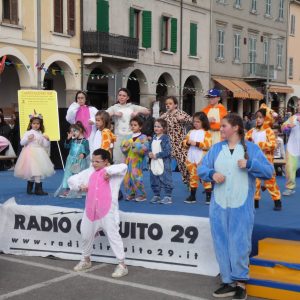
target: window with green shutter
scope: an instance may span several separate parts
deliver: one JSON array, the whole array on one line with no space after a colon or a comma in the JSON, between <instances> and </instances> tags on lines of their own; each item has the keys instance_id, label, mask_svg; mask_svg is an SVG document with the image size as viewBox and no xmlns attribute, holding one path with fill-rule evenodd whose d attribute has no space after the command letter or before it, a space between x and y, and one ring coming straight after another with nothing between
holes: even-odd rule
<instances>
[{"instance_id":1,"label":"window with green shutter","mask_svg":"<svg viewBox=\"0 0 300 300\"><path fill-rule=\"evenodd\" d=\"M177 19L175 18L171 18L171 46L170 48L171 52L176 53L177 51Z\"/></svg>"},{"instance_id":2,"label":"window with green shutter","mask_svg":"<svg viewBox=\"0 0 300 300\"><path fill-rule=\"evenodd\" d=\"M190 23L190 55L193 56L197 56L197 24L194 23Z\"/></svg>"},{"instance_id":3,"label":"window with green shutter","mask_svg":"<svg viewBox=\"0 0 300 300\"><path fill-rule=\"evenodd\" d=\"M109 32L109 2L106 0L97 0L97 31L104 32Z\"/></svg>"},{"instance_id":4,"label":"window with green shutter","mask_svg":"<svg viewBox=\"0 0 300 300\"><path fill-rule=\"evenodd\" d=\"M151 48L151 44L152 26L152 12L150 11L143 11L142 14L142 47L147 48Z\"/></svg>"},{"instance_id":5,"label":"window with green shutter","mask_svg":"<svg viewBox=\"0 0 300 300\"><path fill-rule=\"evenodd\" d=\"M134 18L135 12L134 8L130 7L129 10L129 36L133 38L134 36Z\"/></svg>"}]
</instances>

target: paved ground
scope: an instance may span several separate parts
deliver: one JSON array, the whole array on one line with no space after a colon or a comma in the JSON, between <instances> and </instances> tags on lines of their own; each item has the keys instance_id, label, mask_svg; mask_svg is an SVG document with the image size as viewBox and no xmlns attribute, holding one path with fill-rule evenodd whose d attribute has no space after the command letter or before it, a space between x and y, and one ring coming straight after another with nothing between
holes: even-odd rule
<instances>
[{"instance_id":1,"label":"paved ground","mask_svg":"<svg viewBox=\"0 0 300 300\"><path fill-rule=\"evenodd\" d=\"M50 300L70 299L74 300L85 299L91 300L96 299L115 300L113 299L132 300L169 300L173 299L204 300L215 299L211 296L211 292L218 287L219 279L215 278L184 273L152 270L139 267L129 267L129 274L121 279L112 279L110 275L114 269L113 265L101 263L95 263L91 270L80 273L73 272L72 269L76 262L71 261L47 258L15 256L0 254L0 300L6 299L39 300ZM248 299L253 300L258 299L249 297Z\"/></svg>"}]
</instances>

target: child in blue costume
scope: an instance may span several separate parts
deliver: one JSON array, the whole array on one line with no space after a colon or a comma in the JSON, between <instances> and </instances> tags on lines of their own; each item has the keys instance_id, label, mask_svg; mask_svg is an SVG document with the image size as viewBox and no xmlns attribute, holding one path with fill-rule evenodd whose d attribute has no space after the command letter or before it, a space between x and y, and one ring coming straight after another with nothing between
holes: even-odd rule
<instances>
[{"instance_id":1,"label":"child in blue costume","mask_svg":"<svg viewBox=\"0 0 300 300\"><path fill-rule=\"evenodd\" d=\"M217 260L219 264L221 277L223 284L212 295L217 298L233 296L234 300L247 298L245 284L249 277L249 257L251 249L251 240L254 222L254 209L253 202L256 184L255 183L256 178L265 179L269 179L273 176L274 169L258 146L253 143L244 140L244 131L242 118L236 114L232 113L224 117L221 124L221 136L224 140L214 145L203 159L202 165L198 167L198 174L201 179L205 181L210 181L215 183L210 208L210 219L211 231Z\"/></svg>"}]
</instances>

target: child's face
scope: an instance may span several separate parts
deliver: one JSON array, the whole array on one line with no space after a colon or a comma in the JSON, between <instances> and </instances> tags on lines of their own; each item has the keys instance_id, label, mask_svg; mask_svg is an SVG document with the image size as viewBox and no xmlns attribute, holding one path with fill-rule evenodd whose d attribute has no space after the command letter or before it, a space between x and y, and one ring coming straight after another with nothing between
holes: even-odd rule
<instances>
[{"instance_id":1,"label":"child's face","mask_svg":"<svg viewBox=\"0 0 300 300\"><path fill-rule=\"evenodd\" d=\"M258 126L262 126L265 118L264 117L259 111L256 115L256 122Z\"/></svg>"},{"instance_id":2,"label":"child's face","mask_svg":"<svg viewBox=\"0 0 300 300\"><path fill-rule=\"evenodd\" d=\"M92 155L92 165L93 167L96 171L101 169L107 166L107 160L103 160L101 156L102 155Z\"/></svg>"},{"instance_id":3,"label":"child's face","mask_svg":"<svg viewBox=\"0 0 300 300\"><path fill-rule=\"evenodd\" d=\"M104 128L104 124L103 120L100 116L96 116L95 121L95 122L97 129L102 129Z\"/></svg>"},{"instance_id":4,"label":"child's face","mask_svg":"<svg viewBox=\"0 0 300 300\"><path fill-rule=\"evenodd\" d=\"M193 127L197 130L202 128L202 123L200 119L198 118L194 118L193 121Z\"/></svg>"},{"instance_id":5,"label":"child's face","mask_svg":"<svg viewBox=\"0 0 300 300\"><path fill-rule=\"evenodd\" d=\"M133 133L137 133L141 131L141 126L135 121L131 121L130 123L131 129Z\"/></svg>"},{"instance_id":6,"label":"child's face","mask_svg":"<svg viewBox=\"0 0 300 300\"><path fill-rule=\"evenodd\" d=\"M218 97L209 97L210 106L211 105L215 105L219 102L220 98Z\"/></svg>"},{"instance_id":7,"label":"child's face","mask_svg":"<svg viewBox=\"0 0 300 300\"><path fill-rule=\"evenodd\" d=\"M221 122L221 126L220 131L222 139L228 140L226 139L228 139L237 133L238 129L238 126L233 126L226 120L228 119L223 119Z\"/></svg>"},{"instance_id":8,"label":"child's face","mask_svg":"<svg viewBox=\"0 0 300 300\"><path fill-rule=\"evenodd\" d=\"M275 135L276 139L278 136L278 130L277 129L273 129L273 131Z\"/></svg>"},{"instance_id":9,"label":"child's face","mask_svg":"<svg viewBox=\"0 0 300 300\"><path fill-rule=\"evenodd\" d=\"M177 103L176 105L172 99L167 99L165 102L166 110L169 111L175 110L177 107Z\"/></svg>"},{"instance_id":10,"label":"child's face","mask_svg":"<svg viewBox=\"0 0 300 300\"><path fill-rule=\"evenodd\" d=\"M39 130L40 128L40 122L37 120L33 120L32 125L31 123L31 128L34 130Z\"/></svg>"},{"instance_id":11,"label":"child's face","mask_svg":"<svg viewBox=\"0 0 300 300\"><path fill-rule=\"evenodd\" d=\"M124 91L120 91L118 94L117 99L118 101L121 105L126 104L129 99L129 98L128 94Z\"/></svg>"},{"instance_id":12,"label":"child's face","mask_svg":"<svg viewBox=\"0 0 300 300\"><path fill-rule=\"evenodd\" d=\"M154 130L155 134L160 135L164 133L164 129L160 123L159 122L155 122L154 126Z\"/></svg>"},{"instance_id":13,"label":"child's face","mask_svg":"<svg viewBox=\"0 0 300 300\"><path fill-rule=\"evenodd\" d=\"M73 128L71 129L72 137L72 138L76 139L80 136L81 132L81 131L75 128Z\"/></svg>"},{"instance_id":14,"label":"child's face","mask_svg":"<svg viewBox=\"0 0 300 300\"><path fill-rule=\"evenodd\" d=\"M83 93L79 93L77 96L77 103L81 106L85 105L86 101L86 98L84 94Z\"/></svg>"}]
</instances>

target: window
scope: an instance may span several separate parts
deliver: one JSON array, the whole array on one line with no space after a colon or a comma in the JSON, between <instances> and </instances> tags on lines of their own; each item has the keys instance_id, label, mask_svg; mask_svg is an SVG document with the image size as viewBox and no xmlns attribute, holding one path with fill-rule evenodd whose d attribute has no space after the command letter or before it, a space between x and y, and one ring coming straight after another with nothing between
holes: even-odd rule
<instances>
[{"instance_id":1,"label":"window","mask_svg":"<svg viewBox=\"0 0 300 300\"><path fill-rule=\"evenodd\" d=\"M292 79L293 77L293 58L289 58L289 78Z\"/></svg>"},{"instance_id":2,"label":"window","mask_svg":"<svg viewBox=\"0 0 300 300\"><path fill-rule=\"evenodd\" d=\"M251 12L255 13L256 11L257 13L257 0L252 0L251 3Z\"/></svg>"},{"instance_id":3,"label":"window","mask_svg":"<svg viewBox=\"0 0 300 300\"><path fill-rule=\"evenodd\" d=\"M226 0L217 0L217 3L226 4Z\"/></svg>"},{"instance_id":4,"label":"window","mask_svg":"<svg viewBox=\"0 0 300 300\"><path fill-rule=\"evenodd\" d=\"M291 15L290 31L291 36L292 35L295 35L295 15Z\"/></svg>"},{"instance_id":5,"label":"window","mask_svg":"<svg viewBox=\"0 0 300 300\"><path fill-rule=\"evenodd\" d=\"M284 16L284 0L280 0L279 5L279 14L278 18L279 20L283 20Z\"/></svg>"},{"instance_id":6,"label":"window","mask_svg":"<svg viewBox=\"0 0 300 300\"><path fill-rule=\"evenodd\" d=\"M269 41L268 37L264 37L263 46L263 64L267 65L268 63L269 46Z\"/></svg>"},{"instance_id":7,"label":"window","mask_svg":"<svg viewBox=\"0 0 300 300\"><path fill-rule=\"evenodd\" d=\"M63 0L54 0L54 32L59 33L63 33Z\"/></svg>"},{"instance_id":8,"label":"window","mask_svg":"<svg viewBox=\"0 0 300 300\"><path fill-rule=\"evenodd\" d=\"M67 30L69 35L74 36L75 34L75 0L68 0L68 11L67 9L68 17L68 30Z\"/></svg>"},{"instance_id":9,"label":"window","mask_svg":"<svg viewBox=\"0 0 300 300\"><path fill-rule=\"evenodd\" d=\"M225 34L224 30L220 29L218 29L217 34L217 59L222 60L224 59L224 38Z\"/></svg>"},{"instance_id":10,"label":"window","mask_svg":"<svg viewBox=\"0 0 300 300\"><path fill-rule=\"evenodd\" d=\"M282 42L277 42L277 60L276 58L277 69L282 69L282 64L283 66L282 61L283 50L283 46Z\"/></svg>"},{"instance_id":11,"label":"window","mask_svg":"<svg viewBox=\"0 0 300 300\"><path fill-rule=\"evenodd\" d=\"M171 18L166 16L162 16L161 19L161 50L168 51L175 53L177 52L177 19L175 18Z\"/></svg>"},{"instance_id":12,"label":"window","mask_svg":"<svg viewBox=\"0 0 300 300\"><path fill-rule=\"evenodd\" d=\"M3 22L17 25L19 23L18 12L18 0L4 0L2 1L3 13Z\"/></svg>"},{"instance_id":13,"label":"window","mask_svg":"<svg viewBox=\"0 0 300 300\"><path fill-rule=\"evenodd\" d=\"M271 0L265 0L265 15L267 16L271 16Z\"/></svg>"},{"instance_id":14,"label":"window","mask_svg":"<svg viewBox=\"0 0 300 300\"><path fill-rule=\"evenodd\" d=\"M241 0L235 0L234 8L235 7L236 8L240 8L241 6Z\"/></svg>"},{"instance_id":15,"label":"window","mask_svg":"<svg viewBox=\"0 0 300 300\"><path fill-rule=\"evenodd\" d=\"M249 56L250 70L250 74L255 74L256 70L256 52L257 38L255 37L249 37Z\"/></svg>"},{"instance_id":16,"label":"window","mask_svg":"<svg viewBox=\"0 0 300 300\"><path fill-rule=\"evenodd\" d=\"M190 23L190 55L193 56L197 56L197 24L194 23Z\"/></svg>"},{"instance_id":17,"label":"window","mask_svg":"<svg viewBox=\"0 0 300 300\"><path fill-rule=\"evenodd\" d=\"M239 33L235 33L234 36L234 62L240 62L240 58L241 42L241 34Z\"/></svg>"},{"instance_id":18,"label":"window","mask_svg":"<svg viewBox=\"0 0 300 300\"><path fill-rule=\"evenodd\" d=\"M130 10L130 23L129 36L135 38L139 39L140 41L141 46L145 48L151 48L152 25L152 12L150 11L142 11L131 7Z\"/></svg>"}]
</instances>

